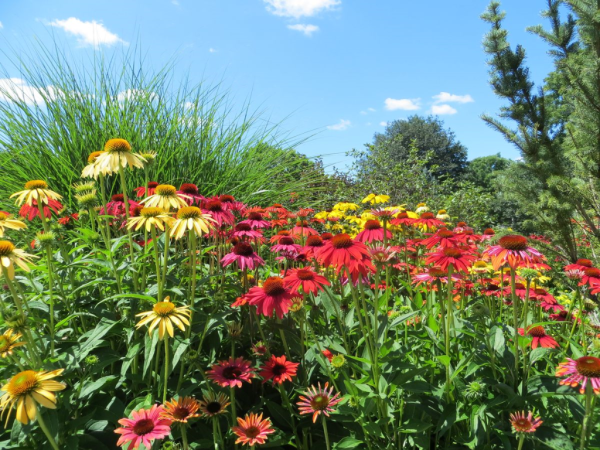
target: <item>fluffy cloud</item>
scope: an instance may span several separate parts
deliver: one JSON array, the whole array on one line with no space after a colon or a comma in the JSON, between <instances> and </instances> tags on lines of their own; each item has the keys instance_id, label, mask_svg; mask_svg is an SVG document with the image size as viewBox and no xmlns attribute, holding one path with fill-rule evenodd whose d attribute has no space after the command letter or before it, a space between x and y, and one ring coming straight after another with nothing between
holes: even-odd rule
<instances>
[{"instance_id":1,"label":"fluffy cloud","mask_svg":"<svg viewBox=\"0 0 600 450\"><path fill-rule=\"evenodd\" d=\"M399 110L405 110L409 111L416 110L420 109L420 98L414 99L399 99L387 98L385 101L385 108L390 111Z\"/></svg>"},{"instance_id":2,"label":"fluffy cloud","mask_svg":"<svg viewBox=\"0 0 600 450\"><path fill-rule=\"evenodd\" d=\"M310 36L315 32L319 30L319 27L315 25L309 24L295 24L293 25L288 25L287 28L292 30L299 31L303 33L307 36Z\"/></svg>"},{"instance_id":3,"label":"fluffy cloud","mask_svg":"<svg viewBox=\"0 0 600 450\"><path fill-rule=\"evenodd\" d=\"M469 94L465 95L459 95L451 94L447 92L441 92L440 94L432 96L436 103L449 103L453 102L458 103L470 103L475 101Z\"/></svg>"},{"instance_id":4,"label":"fluffy cloud","mask_svg":"<svg viewBox=\"0 0 600 450\"><path fill-rule=\"evenodd\" d=\"M386 127L388 124L388 122L384 121L383 121L378 124L381 126Z\"/></svg>"},{"instance_id":5,"label":"fluffy cloud","mask_svg":"<svg viewBox=\"0 0 600 450\"><path fill-rule=\"evenodd\" d=\"M327 129L337 131L341 131L345 130L351 125L351 121L347 120L341 119L339 123L333 125L327 126Z\"/></svg>"},{"instance_id":6,"label":"fluffy cloud","mask_svg":"<svg viewBox=\"0 0 600 450\"><path fill-rule=\"evenodd\" d=\"M278 16L298 18L305 16L312 16L323 10L330 10L341 4L342 0L263 0L268 5L267 10L273 14Z\"/></svg>"},{"instance_id":7,"label":"fluffy cloud","mask_svg":"<svg viewBox=\"0 0 600 450\"><path fill-rule=\"evenodd\" d=\"M95 21L83 21L73 17L71 17L65 20L55 20L49 24L49 25L63 29L64 31L77 37L79 42L83 45L90 45L96 47L103 45L111 46L117 43L122 43L127 44L124 40L104 27L104 25Z\"/></svg>"},{"instance_id":8,"label":"fluffy cloud","mask_svg":"<svg viewBox=\"0 0 600 450\"><path fill-rule=\"evenodd\" d=\"M46 100L55 100L59 94L59 90L52 86L41 88L28 85L25 80L18 78L4 78L0 80L0 101L9 102L17 99L25 102L29 105L42 104L46 102Z\"/></svg>"},{"instance_id":9,"label":"fluffy cloud","mask_svg":"<svg viewBox=\"0 0 600 450\"><path fill-rule=\"evenodd\" d=\"M439 115L452 115L457 113L457 110L451 106L447 104L443 104L439 105L433 105L431 109L432 114Z\"/></svg>"}]
</instances>

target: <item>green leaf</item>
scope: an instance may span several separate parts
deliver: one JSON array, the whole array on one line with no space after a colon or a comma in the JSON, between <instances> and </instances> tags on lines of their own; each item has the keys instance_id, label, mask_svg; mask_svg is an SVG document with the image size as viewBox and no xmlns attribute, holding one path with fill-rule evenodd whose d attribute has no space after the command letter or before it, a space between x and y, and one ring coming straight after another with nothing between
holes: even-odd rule
<instances>
[{"instance_id":1,"label":"green leaf","mask_svg":"<svg viewBox=\"0 0 600 450\"><path fill-rule=\"evenodd\" d=\"M91 351L102 345L104 341L103 337L118 323L105 318L102 318L99 323L94 329L84 334L81 338L88 337L84 342L80 344L79 351L77 357L80 362L85 359Z\"/></svg>"},{"instance_id":2,"label":"green leaf","mask_svg":"<svg viewBox=\"0 0 600 450\"><path fill-rule=\"evenodd\" d=\"M109 375L100 378L100 379L90 382L86 382L83 387L79 397L81 400L96 392L106 388L106 387L114 382L118 377L114 375Z\"/></svg>"},{"instance_id":3,"label":"green leaf","mask_svg":"<svg viewBox=\"0 0 600 450\"><path fill-rule=\"evenodd\" d=\"M148 370L152 362L158 346L158 332L155 330L151 337L147 334L149 333L145 333L144 350L144 356L143 377L145 378Z\"/></svg>"},{"instance_id":4,"label":"green leaf","mask_svg":"<svg viewBox=\"0 0 600 450\"><path fill-rule=\"evenodd\" d=\"M333 445L334 450L335 449L349 449L356 448L364 444L363 441L358 440L352 437L345 437L340 441Z\"/></svg>"}]
</instances>

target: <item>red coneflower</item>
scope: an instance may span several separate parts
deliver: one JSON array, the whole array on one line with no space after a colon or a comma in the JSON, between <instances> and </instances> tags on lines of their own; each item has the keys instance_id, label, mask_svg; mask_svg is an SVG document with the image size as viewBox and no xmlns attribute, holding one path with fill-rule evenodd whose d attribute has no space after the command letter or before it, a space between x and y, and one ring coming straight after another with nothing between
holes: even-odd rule
<instances>
[{"instance_id":1,"label":"red coneflower","mask_svg":"<svg viewBox=\"0 0 600 450\"><path fill-rule=\"evenodd\" d=\"M267 382L268 380L272 380L274 384L281 384L286 380L292 381L293 376L296 376L299 363L294 363L287 360L285 355L279 357L272 355L270 359L262 366L259 375L264 378L263 382Z\"/></svg>"},{"instance_id":2,"label":"red coneflower","mask_svg":"<svg viewBox=\"0 0 600 450\"><path fill-rule=\"evenodd\" d=\"M256 239L260 239L264 236L259 231L253 230L249 224L239 222L234 228L232 235L235 237L244 239L245 238Z\"/></svg>"},{"instance_id":3,"label":"red coneflower","mask_svg":"<svg viewBox=\"0 0 600 450\"><path fill-rule=\"evenodd\" d=\"M40 217L40 213L38 205L37 200L33 199L31 205L24 203L21 207L19 211L19 215L27 220L32 221L36 217ZM43 213L45 218L50 218L53 211L56 215L63 209L63 205L59 201L48 198L47 202L43 204Z\"/></svg>"},{"instance_id":4,"label":"red coneflower","mask_svg":"<svg viewBox=\"0 0 600 450\"><path fill-rule=\"evenodd\" d=\"M294 236L299 236L306 237L320 234L318 233L319 232L310 226L309 222L305 220L301 220L296 222L296 226L293 227L291 231Z\"/></svg>"},{"instance_id":5,"label":"red coneflower","mask_svg":"<svg viewBox=\"0 0 600 450\"><path fill-rule=\"evenodd\" d=\"M158 182L152 181L147 182L147 186L143 186L135 188L136 196L139 198L143 197L147 195L150 196L155 194L155 189L159 184Z\"/></svg>"},{"instance_id":6,"label":"red coneflower","mask_svg":"<svg viewBox=\"0 0 600 450\"><path fill-rule=\"evenodd\" d=\"M302 247L300 245L296 244L293 238L289 236L281 236L278 241L278 243L270 248L270 252L278 252L276 253L286 252L296 254L300 252Z\"/></svg>"},{"instance_id":7,"label":"red coneflower","mask_svg":"<svg viewBox=\"0 0 600 450\"><path fill-rule=\"evenodd\" d=\"M235 442L236 444L241 443L253 447L258 444L261 445L265 443L269 434L276 432L272 427L270 419L262 419L262 412L260 415L252 413L243 418L237 417L238 426L233 426L232 429L233 433L239 437Z\"/></svg>"},{"instance_id":8,"label":"red coneflower","mask_svg":"<svg viewBox=\"0 0 600 450\"><path fill-rule=\"evenodd\" d=\"M202 203L202 209L204 213L209 214L214 218L220 228L225 225L233 226L235 219L234 215L229 211L223 207L223 203L219 200L207 200Z\"/></svg>"},{"instance_id":9,"label":"red coneflower","mask_svg":"<svg viewBox=\"0 0 600 450\"><path fill-rule=\"evenodd\" d=\"M530 294L531 298L537 300L541 301L541 307L546 311L551 309L555 312L564 310L563 306L559 304L552 294L541 288L535 288Z\"/></svg>"},{"instance_id":10,"label":"red coneflower","mask_svg":"<svg viewBox=\"0 0 600 450\"><path fill-rule=\"evenodd\" d=\"M231 252L224 256L221 260L221 264L225 267L236 261L241 270L248 269L252 270L265 264L264 260L254 252L253 246L245 242L239 242L233 246Z\"/></svg>"},{"instance_id":11,"label":"red coneflower","mask_svg":"<svg viewBox=\"0 0 600 450\"><path fill-rule=\"evenodd\" d=\"M429 229L445 226L444 222L440 220L435 218L434 214L430 212L425 212L420 215L419 219L414 220L413 224L423 226Z\"/></svg>"},{"instance_id":12,"label":"red coneflower","mask_svg":"<svg viewBox=\"0 0 600 450\"><path fill-rule=\"evenodd\" d=\"M322 349L322 354L327 358L329 362L331 362L334 356L332 352L330 350L326 349L324 349L323 351Z\"/></svg>"},{"instance_id":13,"label":"red coneflower","mask_svg":"<svg viewBox=\"0 0 600 450\"><path fill-rule=\"evenodd\" d=\"M426 272L416 274L412 276L413 282L419 285L425 282L432 283L439 280L443 283L447 283L448 274L447 270L444 270L439 267L435 266L428 268ZM460 275L457 273L452 273L452 280L457 281L461 279Z\"/></svg>"},{"instance_id":14,"label":"red coneflower","mask_svg":"<svg viewBox=\"0 0 600 450\"><path fill-rule=\"evenodd\" d=\"M485 250L484 254L490 257L494 270L497 270L506 263L510 267L514 269L520 265L530 266L535 263L540 263L543 259L543 255L533 247L529 247L527 239L523 236L517 235L506 235L499 239L498 245L492 246Z\"/></svg>"},{"instance_id":15,"label":"red coneflower","mask_svg":"<svg viewBox=\"0 0 600 450\"><path fill-rule=\"evenodd\" d=\"M408 213L404 212L399 213L394 219L390 220L390 224L396 226L409 226L414 224L416 219L412 218L409 217Z\"/></svg>"},{"instance_id":16,"label":"red coneflower","mask_svg":"<svg viewBox=\"0 0 600 450\"><path fill-rule=\"evenodd\" d=\"M195 184L191 183L182 183L177 193L182 194L185 201L191 206L195 204L197 205L201 204L202 200L203 201L207 199L199 193L199 189Z\"/></svg>"},{"instance_id":17,"label":"red coneflower","mask_svg":"<svg viewBox=\"0 0 600 450\"><path fill-rule=\"evenodd\" d=\"M242 382L246 382L250 383L250 379L254 376L254 369L251 369L250 362L243 359L243 357L234 358L230 357L229 360L225 360L221 361L217 364L213 365L211 369L206 372L208 378L222 387L242 387Z\"/></svg>"},{"instance_id":18,"label":"red coneflower","mask_svg":"<svg viewBox=\"0 0 600 450\"><path fill-rule=\"evenodd\" d=\"M438 266L443 270L448 270L449 265L453 266L454 271L468 272L469 268L477 258L476 256L458 247L446 247L438 249L436 252L429 253L425 264L432 264Z\"/></svg>"},{"instance_id":19,"label":"red coneflower","mask_svg":"<svg viewBox=\"0 0 600 450\"><path fill-rule=\"evenodd\" d=\"M79 215L78 213L74 213L67 216L58 219L58 223L64 226L68 226L73 224L71 222L79 220Z\"/></svg>"},{"instance_id":20,"label":"red coneflower","mask_svg":"<svg viewBox=\"0 0 600 450\"><path fill-rule=\"evenodd\" d=\"M316 255L322 246L323 248L324 242L321 236L315 235L313 236L308 236L306 240L305 246L303 247L302 251L306 256L307 259L311 259L316 257Z\"/></svg>"},{"instance_id":21,"label":"red coneflower","mask_svg":"<svg viewBox=\"0 0 600 450\"><path fill-rule=\"evenodd\" d=\"M293 293L298 292L301 286L303 293L312 293L316 296L319 291L323 290L323 286L328 286L331 284L327 279L327 278L314 272L312 268L308 267L303 268L293 269L288 271L283 281L285 287L290 288Z\"/></svg>"},{"instance_id":22,"label":"red coneflower","mask_svg":"<svg viewBox=\"0 0 600 450\"><path fill-rule=\"evenodd\" d=\"M250 289L246 296L250 305L257 306L257 313L270 317L275 313L280 320L286 315L292 303L292 292L284 286L282 277L270 277L265 280L262 286L257 286Z\"/></svg>"},{"instance_id":23,"label":"red coneflower","mask_svg":"<svg viewBox=\"0 0 600 450\"><path fill-rule=\"evenodd\" d=\"M527 417L525 414L525 410L521 412L517 412L510 415L510 421L512 426L515 433L533 433L544 422L538 417L534 417L532 412L528 412Z\"/></svg>"},{"instance_id":24,"label":"red coneflower","mask_svg":"<svg viewBox=\"0 0 600 450\"><path fill-rule=\"evenodd\" d=\"M164 411L163 407L158 405L154 405L148 410L142 409L132 412L132 419L124 418L117 421L123 426L114 430L116 434L121 434L116 446L120 446L130 443L128 449L137 449L142 443L147 449L151 448L154 440L164 438L170 434L170 429L171 421L165 418L160 418Z\"/></svg>"},{"instance_id":25,"label":"red coneflower","mask_svg":"<svg viewBox=\"0 0 600 450\"><path fill-rule=\"evenodd\" d=\"M102 207L100 210L100 215L110 215L119 218L125 218L126 212L124 198L123 194L116 194L111 197L111 201L106 204L106 208ZM130 213L135 207L140 206L138 203L128 199Z\"/></svg>"},{"instance_id":26,"label":"red coneflower","mask_svg":"<svg viewBox=\"0 0 600 450\"><path fill-rule=\"evenodd\" d=\"M556 371L556 376L570 375L565 379L560 381L560 385L568 385L572 387L576 387L581 384L581 386L579 390L580 394L584 394L588 381L591 385L595 394L600 394L600 358L589 356L584 356L575 360L568 357L566 362L560 363Z\"/></svg>"},{"instance_id":27,"label":"red coneflower","mask_svg":"<svg viewBox=\"0 0 600 450\"><path fill-rule=\"evenodd\" d=\"M565 272L573 270L577 270L584 271L588 268L594 267L593 266L593 264L591 260L587 259L578 259L575 263L567 265L564 268Z\"/></svg>"},{"instance_id":28,"label":"red coneflower","mask_svg":"<svg viewBox=\"0 0 600 450\"><path fill-rule=\"evenodd\" d=\"M384 234L388 240L392 238L392 234L389 230L384 230L379 220L374 219L372 220L367 220L364 225L364 229L356 236L356 241L363 242L384 241Z\"/></svg>"},{"instance_id":29,"label":"red coneflower","mask_svg":"<svg viewBox=\"0 0 600 450\"><path fill-rule=\"evenodd\" d=\"M324 246L319 251L317 257L320 263L325 267L334 266L338 274L344 267L349 267L354 264L359 264L370 260L370 254L368 248L363 244L352 239L348 234L343 233L333 236L330 240L325 242Z\"/></svg>"},{"instance_id":30,"label":"red coneflower","mask_svg":"<svg viewBox=\"0 0 600 450\"><path fill-rule=\"evenodd\" d=\"M586 268L583 272L579 285L581 286L589 284L591 288L592 286L600 283L600 269L595 268L591 267L592 268Z\"/></svg>"},{"instance_id":31,"label":"red coneflower","mask_svg":"<svg viewBox=\"0 0 600 450\"><path fill-rule=\"evenodd\" d=\"M240 222L241 223L250 225L252 229L270 228L271 224L266 220L265 220L263 216L263 212L262 208L250 208L243 213L246 219Z\"/></svg>"},{"instance_id":32,"label":"red coneflower","mask_svg":"<svg viewBox=\"0 0 600 450\"><path fill-rule=\"evenodd\" d=\"M455 234L455 233L451 231L446 228L441 228L434 234L428 238L422 240L419 244L425 246L428 250L436 246L447 247L455 247L459 244L459 240Z\"/></svg>"},{"instance_id":33,"label":"red coneflower","mask_svg":"<svg viewBox=\"0 0 600 450\"><path fill-rule=\"evenodd\" d=\"M299 397L301 401L297 402L300 414L312 414L313 423L315 423L319 415L323 414L329 418L330 413L334 411L334 406L340 402L339 393L333 394L333 387L328 389L329 385L327 381L322 389L319 382L318 387L311 386Z\"/></svg>"},{"instance_id":34,"label":"red coneflower","mask_svg":"<svg viewBox=\"0 0 600 450\"><path fill-rule=\"evenodd\" d=\"M559 346L555 339L548 335L546 333L542 326L530 326L527 330L527 335L533 337L532 346L532 350L540 346L544 348L556 348ZM519 327L518 331L521 336L524 336L524 329Z\"/></svg>"}]
</instances>

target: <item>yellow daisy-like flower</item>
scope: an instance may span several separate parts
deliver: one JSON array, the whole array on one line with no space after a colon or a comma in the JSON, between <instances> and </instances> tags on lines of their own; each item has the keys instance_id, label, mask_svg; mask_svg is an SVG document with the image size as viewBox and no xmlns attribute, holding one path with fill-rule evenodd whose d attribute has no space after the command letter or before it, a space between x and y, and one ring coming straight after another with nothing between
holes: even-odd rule
<instances>
[{"instance_id":1,"label":"yellow daisy-like flower","mask_svg":"<svg viewBox=\"0 0 600 450\"><path fill-rule=\"evenodd\" d=\"M419 219L420 215L415 212L411 211L406 211L408 217L414 219Z\"/></svg>"},{"instance_id":2,"label":"yellow daisy-like flower","mask_svg":"<svg viewBox=\"0 0 600 450\"><path fill-rule=\"evenodd\" d=\"M25 190L17 192L11 195L10 198L17 197L15 203L20 206L24 203L32 207L34 199L37 203L47 204L49 200L61 200L62 196L48 188L48 184L42 180L30 180L25 185Z\"/></svg>"},{"instance_id":3,"label":"yellow daisy-like flower","mask_svg":"<svg viewBox=\"0 0 600 450\"><path fill-rule=\"evenodd\" d=\"M88 157L88 165L86 165L82 171L81 178L97 178L99 173L96 170L96 162L99 156L105 152L101 151L96 151L91 153Z\"/></svg>"},{"instance_id":4,"label":"yellow daisy-like flower","mask_svg":"<svg viewBox=\"0 0 600 450\"><path fill-rule=\"evenodd\" d=\"M386 195L377 195L373 193L371 193L360 202L362 203L379 204L388 202L390 198L390 196Z\"/></svg>"},{"instance_id":5,"label":"yellow daisy-like flower","mask_svg":"<svg viewBox=\"0 0 600 450\"><path fill-rule=\"evenodd\" d=\"M418 204L417 205L416 210L415 210L417 214L421 214L429 211L429 207L424 203L420 203Z\"/></svg>"},{"instance_id":6,"label":"yellow daisy-like flower","mask_svg":"<svg viewBox=\"0 0 600 450\"><path fill-rule=\"evenodd\" d=\"M328 214L328 218L338 218L340 219L345 217L346 216L345 211L339 210L333 210Z\"/></svg>"},{"instance_id":7,"label":"yellow daisy-like flower","mask_svg":"<svg viewBox=\"0 0 600 450\"><path fill-rule=\"evenodd\" d=\"M448 221L452 218L450 216L445 209L440 209L442 210L439 210L436 216L436 219L443 221Z\"/></svg>"},{"instance_id":8,"label":"yellow daisy-like flower","mask_svg":"<svg viewBox=\"0 0 600 450\"><path fill-rule=\"evenodd\" d=\"M318 213L313 216L317 219L321 219L323 220L328 218L329 214L330 213L326 211L322 211Z\"/></svg>"},{"instance_id":9,"label":"yellow daisy-like flower","mask_svg":"<svg viewBox=\"0 0 600 450\"><path fill-rule=\"evenodd\" d=\"M12 280L14 277L14 264L15 264L27 272L31 271L28 265L32 263L31 258L37 258L37 256L28 254L22 250L17 248L10 241L2 240L0 242L0 262L1 266L7 269L8 276Z\"/></svg>"},{"instance_id":10,"label":"yellow daisy-like flower","mask_svg":"<svg viewBox=\"0 0 600 450\"><path fill-rule=\"evenodd\" d=\"M25 342L18 342L22 335L19 333L14 333L12 329L7 329L0 337L0 357L5 358L13 354L13 349L22 346L26 344Z\"/></svg>"},{"instance_id":11,"label":"yellow daisy-like flower","mask_svg":"<svg viewBox=\"0 0 600 450\"><path fill-rule=\"evenodd\" d=\"M141 208L140 216L128 218L127 228L130 229L134 228L137 230L144 226L147 231L151 231L153 226L158 228L163 232L165 228L165 224L170 227L175 220L170 216L162 208L152 207Z\"/></svg>"},{"instance_id":12,"label":"yellow daisy-like flower","mask_svg":"<svg viewBox=\"0 0 600 450\"><path fill-rule=\"evenodd\" d=\"M217 223L209 214L203 214L199 208L192 206L185 206L177 211L177 217L170 230L170 236L176 239L182 238L187 230L193 230L198 237L208 233L213 227L213 223Z\"/></svg>"},{"instance_id":13,"label":"yellow daisy-like flower","mask_svg":"<svg viewBox=\"0 0 600 450\"><path fill-rule=\"evenodd\" d=\"M105 145L103 153L98 156L95 162L94 174L96 176L101 173L105 175L116 173L122 168L129 166L129 168L139 168L143 169L145 160L142 156L133 153L129 142L124 139L117 138L108 140Z\"/></svg>"},{"instance_id":14,"label":"yellow daisy-like flower","mask_svg":"<svg viewBox=\"0 0 600 450\"><path fill-rule=\"evenodd\" d=\"M56 397L53 392L64 390L66 386L65 384L52 380L52 378L61 375L64 370L63 368L48 372L44 371L40 372L29 370L21 372L12 377L0 390L5 393L0 398L0 407L2 410L2 415L8 411L6 425L10 417L10 412L16 403L16 419L23 424L27 425L30 420L35 420L37 413L37 405L39 404L47 408L56 409Z\"/></svg>"},{"instance_id":15,"label":"yellow daisy-like flower","mask_svg":"<svg viewBox=\"0 0 600 450\"><path fill-rule=\"evenodd\" d=\"M479 274L491 272L493 271L493 269L492 265L487 262L482 260L477 260L469 270L471 274Z\"/></svg>"},{"instance_id":16,"label":"yellow daisy-like flower","mask_svg":"<svg viewBox=\"0 0 600 450\"><path fill-rule=\"evenodd\" d=\"M172 208L177 209L188 206L186 199L190 200L190 197L184 194L178 194L176 188L171 185L158 185L155 189L155 194L148 197L141 201L140 203L148 207L158 207L168 211Z\"/></svg>"},{"instance_id":17,"label":"yellow daisy-like flower","mask_svg":"<svg viewBox=\"0 0 600 450\"><path fill-rule=\"evenodd\" d=\"M378 218L369 211L366 211L361 214L361 219L364 221L377 219Z\"/></svg>"},{"instance_id":18,"label":"yellow daisy-like flower","mask_svg":"<svg viewBox=\"0 0 600 450\"><path fill-rule=\"evenodd\" d=\"M191 313L189 307L185 306L181 307L176 307L167 297L164 301L156 303L151 311L148 311L137 314L137 317L142 317L135 327L139 328L146 324L151 323L148 330L150 335L158 325L159 335L159 339L162 340L166 331L170 337L174 337L174 325L185 332L185 325L190 325L189 318Z\"/></svg>"},{"instance_id":19,"label":"yellow daisy-like flower","mask_svg":"<svg viewBox=\"0 0 600 450\"><path fill-rule=\"evenodd\" d=\"M345 212L349 210L350 210L354 211L359 209L359 205L355 204L356 203L344 202L340 202L333 206L333 210L343 211Z\"/></svg>"},{"instance_id":20,"label":"yellow daisy-like flower","mask_svg":"<svg viewBox=\"0 0 600 450\"><path fill-rule=\"evenodd\" d=\"M5 229L10 229L17 230L27 228L27 225L23 222L19 220L11 219L10 215L3 213L5 212L0 212L0 237L3 237Z\"/></svg>"}]
</instances>

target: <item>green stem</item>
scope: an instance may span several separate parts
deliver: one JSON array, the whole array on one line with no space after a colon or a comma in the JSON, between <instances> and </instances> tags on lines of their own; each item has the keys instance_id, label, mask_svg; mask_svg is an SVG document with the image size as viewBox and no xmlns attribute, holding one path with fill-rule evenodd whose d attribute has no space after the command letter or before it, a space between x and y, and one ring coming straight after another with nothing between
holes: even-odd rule
<instances>
[{"instance_id":1,"label":"green stem","mask_svg":"<svg viewBox=\"0 0 600 450\"><path fill-rule=\"evenodd\" d=\"M323 414L321 415L322 419L322 424L325 438L327 450L331 450L331 449L328 432L325 415Z\"/></svg>"},{"instance_id":2,"label":"green stem","mask_svg":"<svg viewBox=\"0 0 600 450\"><path fill-rule=\"evenodd\" d=\"M46 436L50 444L54 450L59 450L59 448L56 442L50 432L45 422L41 413L41 410L38 406L37 421L40 427Z\"/></svg>"},{"instance_id":3,"label":"green stem","mask_svg":"<svg viewBox=\"0 0 600 450\"><path fill-rule=\"evenodd\" d=\"M447 358L446 371L446 386L448 398L452 398L451 390L450 367L450 340L451 326L453 322L453 296L452 298L453 290L453 283L452 276L454 267L450 264L448 267L447 290L446 324L445 335L445 349Z\"/></svg>"},{"instance_id":4,"label":"green stem","mask_svg":"<svg viewBox=\"0 0 600 450\"><path fill-rule=\"evenodd\" d=\"M165 354L164 369L163 392L163 405L166 401L167 395L167 385L169 362L169 347L168 343L169 339L165 334L164 339L164 348Z\"/></svg>"},{"instance_id":5,"label":"green stem","mask_svg":"<svg viewBox=\"0 0 600 450\"><path fill-rule=\"evenodd\" d=\"M153 226L151 229L152 242L154 254L156 275L158 294L157 300L162 302L163 298L163 289L161 279L160 263L158 249L158 245L156 231Z\"/></svg>"},{"instance_id":6,"label":"green stem","mask_svg":"<svg viewBox=\"0 0 600 450\"><path fill-rule=\"evenodd\" d=\"M594 394L593 387L589 382L586 387L586 392L585 401L586 409L581 432L580 439L580 450L584 450L586 448L588 429L591 430L590 424L592 417L592 402Z\"/></svg>"},{"instance_id":7,"label":"green stem","mask_svg":"<svg viewBox=\"0 0 600 450\"><path fill-rule=\"evenodd\" d=\"M230 387L231 407L232 419L232 423L234 427L237 423L236 403L235 394L235 389L234 387Z\"/></svg>"},{"instance_id":8,"label":"green stem","mask_svg":"<svg viewBox=\"0 0 600 450\"><path fill-rule=\"evenodd\" d=\"M165 230L163 234L164 236L164 249L163 260L162 275L162 279L163 291L166 284L166 279L168 264L168 260L170 241L169 232L169 228L167 224L165 224ZM161 297L158 301L162 301Z\"/></svg>"},{"instance_id":9,"label":"green stem","mask_svg":"<svg viewBox=\"0 0 600 450\"><path fill-rule=\"evenodd\" d=\"M514 340L514 347L515 369L515 389L518 384L519 364L520 354L519 356L518 336L519 338L518 327L518 318L517 303L516 288L516 284L515 277L516 279L515 269L511 267L510 271L511 291L511 296L513 311Z\"/></svg>"},{"instance_id":10,"label":"green stem","mask_svg":"<svg viewBox=\"0 0 600 450\"><path fill-rule=\"evenodd\" d=\"M46 247L47 264L48 272L49 295L50 317L50 326L51 348L50 353L51 357L54 357L55 340L54 338L55 334L54 315L54 309L53 286L53 274L52 255L50 247Z\"/></svg>"},{"instance_id":11,"label":"green stem","mask_svg":"<svg viewBox=\"0 0 600 450\"><path fill-rule=\"evenodd\" d=\"M188 442L187 435L186 425L184 423L183 426L181 428L181 434L183 446L183 450L188 450L189 448Z\"/></svg>"},{"instance_id":12,"label":"green stem","mask_svg":"<svg viewBox=\"0 0 600 450\"><path fill-rule=\"evenodd\" d=\"M518 449L516 450L522 450L525 438L525 434L521 433L521 435L519 439Z\"/></svg>"},{"instance_id":13,"label":"green stem","mask_svg":"<svg viewBox=\"0 0 600 450\"><path fill-rule=\"evenodd\" d=\"M130 259L132 272L132 276L134 287L136 291L138 290L137 277L136 273L133 242L132 232L130 228L127 228L127 231L129 243ZM123 195L126 214L127 220L130 216L129 205L129 201L127 193L127 185L123 168L123 166L119 164L119 174L122 186Z\"/></svg>"}]
</instances>

